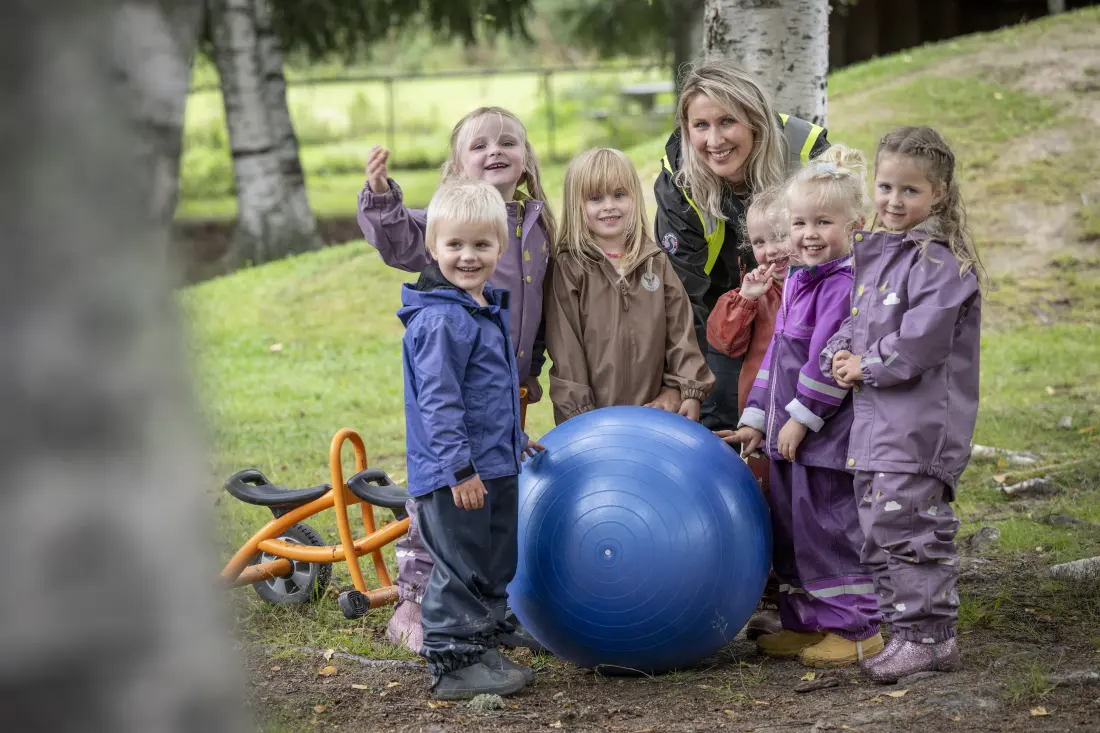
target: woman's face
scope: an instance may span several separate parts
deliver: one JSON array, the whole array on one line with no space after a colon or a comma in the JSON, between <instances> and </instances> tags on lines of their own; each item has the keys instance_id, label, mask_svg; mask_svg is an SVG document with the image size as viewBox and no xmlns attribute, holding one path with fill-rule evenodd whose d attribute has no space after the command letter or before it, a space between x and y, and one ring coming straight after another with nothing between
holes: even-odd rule
<instances>
[{"instance_id":1,"label":"woman's face","mask_svg":"<svg viewBox=\"0 0 1100 733\"><path fill-rule=\"evenodd\" d=\"M745 178L745 165L753 149L754 139L752 131L732 112L718 105L712 98L700 92L691 99L687 107L687 131L691 145L708 167L717 175L734 184L743 182Z\"/></svg>"}]
</instances>

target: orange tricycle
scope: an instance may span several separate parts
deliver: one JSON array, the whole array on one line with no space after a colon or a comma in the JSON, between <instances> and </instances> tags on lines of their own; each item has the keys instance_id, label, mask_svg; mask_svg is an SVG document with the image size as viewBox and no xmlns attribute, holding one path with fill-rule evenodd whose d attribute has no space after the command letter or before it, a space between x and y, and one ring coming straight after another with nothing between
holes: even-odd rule
<instances>
[{"instance_id":1,"label":"orange tricycle","mask_svg":"<svg viewBox=\"0 0 1100 733\"><path fill-rule=\"evenodd\" d=\"M219 575L232 588L251 584L262 600L275 605L294 605L314 602L322 596L330 581L333 563L347 561L354 589L340 593L339 604L346 618L359 618L372 609L397 602L398 593L383 559L382 548L406 534L410 523L405 504L410 498L405 488L393 482L383 470L369 467L363 439L357 432L347 427L336 432L329 449L331 483L294 491L274 485L257 469L246 469L233 474L225 483L226 492L245 503L270 508L274 518L254 534L232 557ZM331 507L335 510L340 544L326 545L320 534L302 521ZM368 589L357 559L370 553L381 588ZM346 441L354 448L356 473L345 482L340 454ZM349 515L349 506L359 506L365 536L353 536ZM377 528L373 507L391 510L395 520ZM521 424L526 421L526 389L521 387Z\"/></svg>"}]
</instances>

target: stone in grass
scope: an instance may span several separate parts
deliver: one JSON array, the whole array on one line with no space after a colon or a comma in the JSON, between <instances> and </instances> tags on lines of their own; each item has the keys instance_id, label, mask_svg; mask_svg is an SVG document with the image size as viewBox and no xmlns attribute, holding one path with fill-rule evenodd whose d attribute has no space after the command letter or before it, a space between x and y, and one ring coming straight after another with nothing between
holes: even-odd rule
<instances>
[{"instance_id":1,"label":"stone in grass","mask_svg":"<svg viewBox=\"0 0 1100 733\"><path fill-rule=\"evenodd\" d=\"M1068 415L1061 417L1056 426L1061 429L1072 429L1072 417Z\"/></svg>"},{"instance_id":2,"label":"stone in grass","mask_svg":"<svg viewBox=\"0 0 1100 733\"><path fill-rule=\"evenodd\" d=\"M1001 537L1001 531L998 527L991 525L987 525L980 528L969 540L969 546L975 550L979 550L991 547L997 544Z\"/></svg>"},{"instance_id":3,"label":"stone in grass","mask_svg":"<svg viewBox=\"0 0 1100 733\"><path fill-rule=\"evenodd\" d=\"M468 703L468 707L479 711L486 712L505 709L505 704L503 699L500 695L492 694L480 694L472 698Z\"/></svg>"}]
</instances>

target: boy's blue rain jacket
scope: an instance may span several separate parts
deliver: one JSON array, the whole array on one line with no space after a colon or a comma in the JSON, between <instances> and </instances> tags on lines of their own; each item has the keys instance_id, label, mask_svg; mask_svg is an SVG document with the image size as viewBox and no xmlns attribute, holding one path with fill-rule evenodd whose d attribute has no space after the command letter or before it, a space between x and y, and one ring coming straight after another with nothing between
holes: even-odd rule
<instances>
[{"instance_id":1,"label":"boy's blue rain jacket","mask_svg":"<svg viewBox=\"0 0 1100 733\"><path fill-rule=\"evenodd\" d=\"M521 430L517 371L509 333L508 306L509 292L485 286L486 307L445 279L436 264L423 271L417 285L402 285L402 306L396 313L406 328L403 344L403 361L407 454L408 489L411 496L421 496L437 489L452 487L477 474L484 480L520 473L520 455L528 440Z\"/></svg>"}]
</instances>

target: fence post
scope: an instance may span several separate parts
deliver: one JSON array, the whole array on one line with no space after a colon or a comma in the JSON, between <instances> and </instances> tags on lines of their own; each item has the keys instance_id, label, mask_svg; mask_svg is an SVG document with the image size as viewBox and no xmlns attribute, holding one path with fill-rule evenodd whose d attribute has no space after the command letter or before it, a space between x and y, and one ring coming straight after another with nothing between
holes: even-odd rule
<instances>
[{"instance_id":1,"label":"fence post","mask_svg":"<svg viewBox=\"0 0 1100 733\"><path fill-rule=\"evenodd\" d=\"M556 157L555 144L555 121L552 82L552 72L548 71L543 76L543 88L547 114L548 154L547 160L554 160Z\"/></svg>"},{"instance_id":2,"label":"fence post","mask_svg":"<svg viewBox=\"0 0 1100 733\"><path fill-rule=\"evenodd\" d=\"M394 87L394 79L391 75L386 81L387 101L387 146L391 153L394 154L395 140L395 110Z\"/></svg>"}]
</instances>

